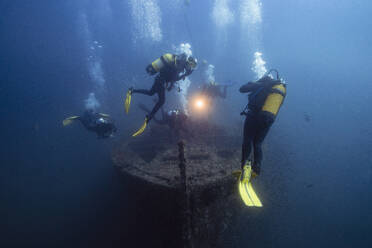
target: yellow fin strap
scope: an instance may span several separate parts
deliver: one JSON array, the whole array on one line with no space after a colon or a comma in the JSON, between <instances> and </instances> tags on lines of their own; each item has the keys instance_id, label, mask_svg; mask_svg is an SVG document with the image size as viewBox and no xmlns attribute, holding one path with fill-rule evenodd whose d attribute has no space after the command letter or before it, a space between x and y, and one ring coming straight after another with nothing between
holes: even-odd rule
<instances>
[{"instance_id":1,"label":"yellow fin strap","mask_svg":"<svg viewBox=\"0 0 372 248\"><path fill-rule=\"evenodd\" d=\"M131 101L132 90L128 90L127 95L126 93L125 105L125 109L127 115L129 112Z\"/></svg>"},{"instance_id":2,"label":"yellow fin strap","mask_svg":"<svg viewBox=\"0 0 372 248\"><path fill-rule=\"evenodd\" d=\"M145 120L143 124L139 130L135 133L131 136L134 137L135 137L143 133L147 125L147 118L145 118Z\"/></svg>"},{"instance_id":3,"label":"yellow fin strap","mask_svg":"<svg viewBox=\"0 0 372 248\"><path fill-rule=\"evenodd\" d=\"M71 124L75 119L79 118L79 116L73 116L69 117L65 119L64 119L62 123L63 123L63 126L67 126Z\"/></svg>"}]
</instances>

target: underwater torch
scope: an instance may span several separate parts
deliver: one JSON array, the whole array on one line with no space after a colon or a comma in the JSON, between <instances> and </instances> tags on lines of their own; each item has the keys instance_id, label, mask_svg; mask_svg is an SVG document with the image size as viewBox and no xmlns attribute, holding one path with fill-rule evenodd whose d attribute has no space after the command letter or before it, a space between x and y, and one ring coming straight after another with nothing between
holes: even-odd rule
<instances>
[{"instance_id":1,"label":"underwater torch","mask_svg":"<svg viewBox=\"0 0 372 248\"><path fill-rule=\"evenodd\" d=\"M198 94L192 97L190 102L189 109L194 114L198 115L202 114L203 115L208 112L210 111L210 102L209 98L205 95L201 94Z\"/></svg>"},{"instance_id":2,"label":"underwater torch","mask_svg":"<svg viewBox=\"0 0 372 248\"><path fill-rule=\"evenodd\" d=\"M202 109L205 105L204 101L202 100L204 99L196 99L195 102L195 104L194 104L197 109Z\"/></svg>"}]
</instances>

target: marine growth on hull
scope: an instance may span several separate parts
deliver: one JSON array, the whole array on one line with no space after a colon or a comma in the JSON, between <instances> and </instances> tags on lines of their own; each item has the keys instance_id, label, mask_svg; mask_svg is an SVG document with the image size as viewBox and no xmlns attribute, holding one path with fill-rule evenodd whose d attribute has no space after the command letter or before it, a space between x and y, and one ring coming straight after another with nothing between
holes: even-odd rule
<instances>
[{"instance_id":1,"label":"marine growth on hull","mask_svg":"<svg viewBox=\"0 0 372 248\"><path fill-rule=\"evenodd\" d=\"M173 135L166 126L156 125L148 131L138 138L126 140L118 145L114 150L112 154L112 158L116 166L124 172L149 182L167 187L176 187L180 184L179 153L177 143L182 140L185 146L186 171L187 179L189 185L204 185L218 181L226 177L231 177L233 170L239 169L241 138L227 133L225 129L205 122L193 123L188 133L184 133L181 135Z\"/></svg>"}]
</instances>

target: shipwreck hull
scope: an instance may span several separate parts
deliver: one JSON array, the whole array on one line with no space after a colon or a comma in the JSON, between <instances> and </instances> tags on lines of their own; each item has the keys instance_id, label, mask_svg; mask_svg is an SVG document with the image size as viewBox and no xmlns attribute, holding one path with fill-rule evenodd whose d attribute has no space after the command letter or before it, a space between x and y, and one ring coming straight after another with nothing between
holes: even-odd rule
<instances>
[{"instance_id":1,"label":"shipwreck hull","mask_svg":"<svg viewBox=\"0 0 372 248\"><path fill-rule=\"evenodd\" d=\"M160 234L158 238L159 247L224 247L227 240L225 235L231 232L232 223L239 216L239 212L242 208L242 203L238 197L236 179L232 175L233 170L239 169L241 144L239 137L225 135L223 131L215 127L201 133L184 141L178 142L168 137L166 131L158 128L148 132L138 138L122 142L115 148L112 154L112 160L125 179L136 191L134 200L140 208L153 219L159 219L158 223L151 224Z\"/></svg>"}]
</instances>

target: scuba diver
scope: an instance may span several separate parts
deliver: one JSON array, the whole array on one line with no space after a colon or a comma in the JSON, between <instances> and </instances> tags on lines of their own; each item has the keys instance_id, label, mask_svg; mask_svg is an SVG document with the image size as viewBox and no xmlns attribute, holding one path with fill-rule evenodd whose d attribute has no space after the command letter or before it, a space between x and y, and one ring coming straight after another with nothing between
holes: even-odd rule
<instances>
[{"instance_id":1,"label":"scuba diver","mask_svg":"<svg viewBox=\"0 0 372 248\"><path fill-rule=\"evenodd\" d=\"M225 99L227 95L227 88L231 86L232 86L232 84L228 84L222 85L214 81L209 82L211 83L206 83L202 85L202 90L201 88L202 94L203 94L209 97L214 98L219 97L223 99ZM221 89L222 87L222 91Z\"/></svg>"},{"instance_id":2,"label":"scuba diver","mask_svg":"<svg viewBox=\"0 0 372 248\"><path fill-rule=\"evenodd\" d=\"M239 178L239 192L242 199L246 206L253 207L261 207L263 206L259 198L256 194L251 183L251 178L257 177L260 173L261 164L263 155L261 145L276 117L286 95L286 83L280 79L278 71L274 69L272 69L256 82L249 82L240 88L240 93L250 93L248 98L249 102L241 114L246 116L244 127L244 136L242 148L241 170L234 172ZM253 162L249 159L252 145L254 150ZM276 79L270 76L271 72L276 72Z\"/></svg>"},{"instance_id":3,"label":"scuba diver","mask_svg":"<svg viewBox=\"0 0 372 248\"><path fill-rule=\"evenodd\" d=\"M125 102L125 110L128 115L131 99L132 93L138 93L147 95L152 96L156 93L159 99L150 113L146 117L143 125L137 132L132 135L134 137L140 134L144 131L146 127L148 122L153 118L155 114L161 107L165 102L165 88L169 91L174 87L174 83L182 79L183 80L192 73L195 68L197 64L197 60L193 56L188 56L184 53L177 55L168 53L163 55L159 58L147 66L146 70L149 75L154 75L159 73L155 78L154 82L150 90L142 89L135 89L132 87L128 90Z\"/></svg>"},{"instance_id":4,"label":"scuba diver","mask_svg":"<svg viewBox=\"0 0 372 248\"><path fill-rule=\"evenodd\" d=\"M173 136L177 137L180 137L181 131L187 134L189 133L187 126L188 117L187 114L182 111L178 109L170 110L165 112L162 106L161 111L162 115L162 119L158 119L154 116L153 118L154 122L160 125L166 125L173 131L175 135ZM141 104L138 104L140 108L147 113L150 113L150 111L145 105Z\"/></svg>"},{"instance_id":5,"label":"scuba diver","mask_svg":"<svg viewBox=\"0 0 372 248\"><path fill-rule=\"evenodd\" d=\"M64 120L63 121L63 126L67 126L74 122L75 120L79 120L87 130L94 132L97 134L97 138L104 138L113 137L113 133L117 131L117 129L114 124L113 120L111 119L109 115L101 113L98 113L92 110L86 110L83 115L84 116L73 116L69 117Z\"/></svg>"},{"instance_id":6,"label":"scuba diver","mask_svg":"<svg viewBox=\"0 0 372 248\"><path fill-rule=\"evenodd\" d=\"M244 127L244 136L242 148L242 153L241 166L244 175L244 172L251 163L248 159L251 152L251 146L253 145L254 152L252 170L252 176L254 177L259 175L263 156L261 146L267 134L277 115L286 95L286 84L283 80L279 78L278 70L272 69L256 82L249 82L240 88L240 93L250 93L248 98L249 102L241 114L246 116ZM271 72L276 72L276 79L270 76Z\"/></svg>"}]
</instances>

